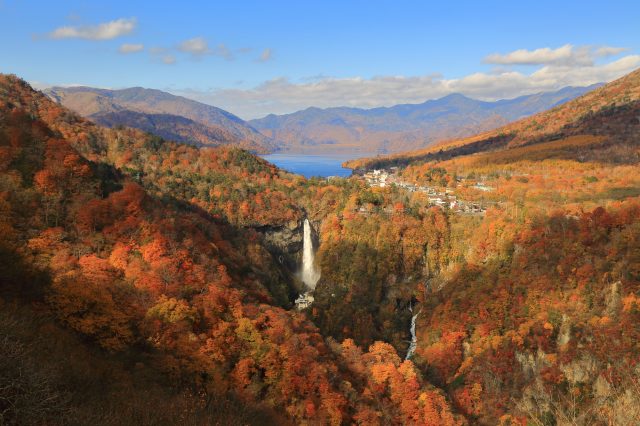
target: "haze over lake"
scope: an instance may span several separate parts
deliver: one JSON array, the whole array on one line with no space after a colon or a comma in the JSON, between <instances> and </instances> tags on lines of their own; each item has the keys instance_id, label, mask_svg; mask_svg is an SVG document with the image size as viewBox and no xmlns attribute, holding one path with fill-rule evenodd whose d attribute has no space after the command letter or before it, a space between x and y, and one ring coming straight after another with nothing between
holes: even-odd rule
<instances>
[{"instance_id":1,"label":"haze over lake","mask_svg":"<svg viewBox=\"0 0 640 426\"><path fill-rule=\"evenodd\" d=\"M315 176L326 177L332 176L347 177L351 175L351 170L342 167L342 162L352 159L367 156L366 154L338 155L317 155L286 153L278 153L261 156L263 158L281 168L290 172L302 175L308 178Z\"/></svg>"}]
</instances>

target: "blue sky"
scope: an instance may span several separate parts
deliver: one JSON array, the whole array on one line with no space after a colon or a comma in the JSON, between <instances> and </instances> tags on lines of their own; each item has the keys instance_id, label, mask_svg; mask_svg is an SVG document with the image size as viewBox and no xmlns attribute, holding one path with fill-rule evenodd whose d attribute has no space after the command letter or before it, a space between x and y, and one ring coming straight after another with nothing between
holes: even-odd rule
<instances>
[{"instance_id":1,"label":"blue sky","mask_svg":"<svg viewBox=\"0 0 640 426\"><path fill-rule=\"evenodd\" d=\"M350 106L368 107L421 102L457 91L480 99L496 99L563 87L611 80L640 66L640 1L577 2L547 1L327 1L183 2L103 1L52 1L0 0L0 34L5 41L0 48L0 71L18 74L38 87L78 84L114 88L141 86L166 90L225 108L247 119L309 107Z\"/></svg>"}]
</instances>

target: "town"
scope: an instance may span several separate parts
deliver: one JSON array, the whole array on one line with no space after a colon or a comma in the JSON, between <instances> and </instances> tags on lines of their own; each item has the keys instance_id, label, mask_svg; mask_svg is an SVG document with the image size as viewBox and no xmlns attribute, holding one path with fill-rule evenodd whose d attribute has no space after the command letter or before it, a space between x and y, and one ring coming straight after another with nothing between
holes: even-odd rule
<instances>
[{"instance_id":1,"label":"town","mask_svg":"<svg viewBox=\"0 0 640 426\"><path fill-rule=\"evenodd\" d=\"M443 190L432 186L421 186L403 181L398 177L398 167L392 167L388 170L384 169L376 169L365 173L362 177L369 186L382 188L396 186L410 192L421 192L427 194L430 205L444 209L449 209L460 214L484 214L488 203L486 202L475 202L463 201L456 196L453 189L447 188ZM487 186L481 182L477 182L471 188L485 192L494 191L493 187ZM465 180L459 177L458 182L462 182Z\"/></svg>"}]
</instances>

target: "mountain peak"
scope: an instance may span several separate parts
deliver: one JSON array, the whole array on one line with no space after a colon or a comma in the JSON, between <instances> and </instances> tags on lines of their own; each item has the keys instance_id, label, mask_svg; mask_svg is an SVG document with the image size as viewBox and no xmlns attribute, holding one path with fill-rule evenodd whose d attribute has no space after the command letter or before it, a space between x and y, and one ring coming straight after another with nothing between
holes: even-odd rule
<instances>
[{"instance_id":1,"label":"mountain peak","mask_svg":"<svg viewBox=\"0 0 640 426\"><path fill-rule=\"evenodd\" d=\"M436 100L444 101L443 100L451 101L456 100L470 100L475 101L475 99L470 98L463 94L459 93L455 92L457 93L452 93Z\"/></svg>"},{"instance_id":2,"label":"mountain peak","mask_svg":"<svg viewBox=\"0 0 640 426\"><path fill-rule=\"evenodd\" d=\"M78 86L69 88L61 87L54 87L45 92L49 97L84 116L108 126L123 125L138 128L165 137L183 142L207 145L232 144L256 151L265 152L272 150L271 141L237 116L218 108L156 89L150 89L139 86L115 90Z\"/></svg>"},{"instance_id":3,"label":"mountain peak","mask_svg":"<svg viewBox=\"0 0 640 426\"><path fill-rule=\"evenodd\" d=\"M313 106L294 113L279 116L271 114L264 118L250 121L251 125L273 138L281 149L321 152L341 151L378 152L399 152L423 148L439 140L463 137L490 130L515 120L547 109L585 93L589 88L573 88L556 92L548 92L543 95L530 95L510 100L487 102L473 99L461 93L454 93L418 104L405 104L369 109L343 107L322 109Z\"/></svg>"}]
</instances>

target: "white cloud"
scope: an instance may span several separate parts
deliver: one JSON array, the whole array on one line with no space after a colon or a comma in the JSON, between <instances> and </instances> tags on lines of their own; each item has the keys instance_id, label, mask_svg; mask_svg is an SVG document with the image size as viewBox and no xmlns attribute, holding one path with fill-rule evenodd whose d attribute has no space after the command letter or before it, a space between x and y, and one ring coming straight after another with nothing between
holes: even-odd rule
<instances>
[{"instance_id":1,"label":"white cloud","mask_svg":"<svg viewBox=\"0 0 640 426\"><path fill-rule=\"evenodd\" d=\"M124 54L135 53L140 52L144 50L144 45L142 44L128 44L124 43L126 44L122 44L118 50L119 52Z\"/></svg>"},{"instance_id":2,"label":"white cloud","mask_svg":"<svg viewBox=\"0 0 640 426\"><path fill-rule=\"evenodd\" d=\"M44 90L54 86L53 85L49 83L39 81L32 80L27 82L35 89L38 90ZM1 6L1 1L0 4Z\"/></svg>"},{"instance_id":3,"label":"white cloud","mask_svg":"<svg viewBox=\"0 0 640 426\"><path fill-rule=\"evenodd\" d=\"M87 86L95 88L106 89L112 90L113 89L117 89L117 87L113 87L84 83L55 83L55 84L47 82L37 81L32 80L27 82L34 88L41 91L49 88L58 87L70 88L71 87L83 87Z\"/></svg>"},{"instance_id":4,"label":"white cloud","mask_svg":"<svg viewBox=\"0 0 640 426\"><path fill-rule=\"evenodd\" d=\"M600 47L595 50L595 55L599 57L603 57L612 56L619 54L628 50L627 48L620 47L616 47L605 46L601 47Z\"/></svg>"},{"instance_id":5,"label":"white cloud","mask_svg":"<svg viewBox=\"0 0 640 426\"><path fill-rule=\"evenodd\" d=\"M262 52L259 58L259 61L262 62L266 62L272 59L273 57L273 52L271 48L265 48Z\"/></svg>"},{"instance_id":6,"label":"white cloud","mask_svg":"<svg viewBox=\"0 0 640 426\"><path fill-rule=\"evenodd\" d=\"M178 47L178 51L179 50L183 52L189 53L195 56L200 56L212 53L211 49L209 48L208 43L203 37L197 37L183 41Z\"/></svg>"},{"instance_id":7,"label":"white cloud","mask_svg":"<svg viewBox=\"0 0 640 426\"><path fill-rule=\"evenodd\" d=\"M172 55L169 54L162 56L161 59L164 64L171 65L176 63L176 58Z\"/></svg>"},{"instance_id":8,"label":"white cloud","mask_svg":"<svg viewBox=\"0 0 640 426\"><path fill-rule=\"evenodd\" d=\"M233 53L229 50L225 44L221 43L217 47L215 52L214 53L219 56L220 56L229 61L234 59L234 57Z\"/></svg>"},{"instance_id":9,"label":"white cloud","mask_svg":"<svg viewBox=\"0 0 640 426\"><path fill-rule=\"evenodd\" d=\"M487 56L484 60L485 63L503 65L530 65L557 64L561 63L566 64L572 63L582 65L590 65L592 62L587 50L585 48L575 49L573 45L568 44L555 49L546 47L533 50L521 49L505 54L501 54L495 53Z\"/></svg>"},{"instance_id":10,"label":"white cloud","mask_svg":"<svg viewBox=\"0 0 640 426\"><path fill-rule=\"evenodd\" d=\"M178 45L178 50L191 55L195 58L199 58L208 55L212 55L219 56L227 60L234 60L234 53L223 43L218 44L215 49L211 49L207 41L204 37L196 37L184 41Z\"/></svg>"},{"instance_id":11,"label":"white cloud","mask_svg":"<svg viewBox=\"0 0 640 426\"><path fill-rule=\"evenodd\" d=\"M54 39L59 39L76 38L90 40L107 40L116 38L130 33L136 28L137 22L136 18L130 18L128 19L122 18L108 22L95 25L79 26L66 26L60 27L49 33L47 37Z\"/></svg>"},{"instance_id":12,"label":"white cloud","mask_svg":"<svg viewBox=\"0 0 640 426\"><path fill-rule=\"evenodd\" d=\"M176 58L169 49L162 47L155 46L149 48L148 51L154 61L169 65L175 64L177 62Z\"/></svg>"},{"instance_id":13,"label":"white cloud","mask_svg":"<svg viewBox=\"0 0 640 426\"><path fill-rule=\"evenodd\" d=\"M547 47L533 50L521 49L504 54L495 53L487 56L484 60L485 63L500 65L548 65L571 66L575 67L590 66L594 64L596 59L616 55L625 51L626 48L607 46L596 47L592 46L574 46L570 44L565 45L554 49Z\"/></svg>"},{"instance_id":14,"label":"white cloud","mask_svg":"<svg viewBox=\"0 0 640 426\"><path fill-rule=\"evenodd\" d=\"M347 78L323 77L293 82L285 78L273 79L250 89L182 90L179 94L226 109L246 119L261 117L269 113L283 114L303 109L310 106L323 107L346 106L368 108L406 103L419 103L454 93L461 93L477 99L490 100L505 99L538 92L556 90L568 86L584 86L613 80L640 67L640 55L627 55L609 63L577 65L575 61L569 65L560 63L544 65L528 73L506 69L484 73L475 73L459 78L447 79L437 74L410 77L402 76L380 76L367 79L359 77Z\"/></svg>"}]
</instances>

